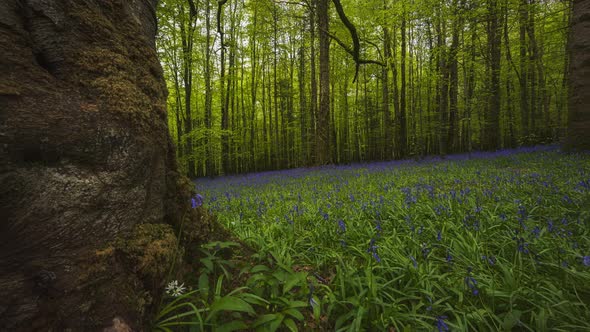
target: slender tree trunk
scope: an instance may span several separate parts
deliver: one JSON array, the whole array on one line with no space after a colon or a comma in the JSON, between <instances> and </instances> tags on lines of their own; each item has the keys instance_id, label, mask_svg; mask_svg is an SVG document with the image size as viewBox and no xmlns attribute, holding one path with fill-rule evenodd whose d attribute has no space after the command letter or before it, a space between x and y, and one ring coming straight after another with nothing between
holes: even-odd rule
<instances>
[{"instance_id":1,"label":"slender tree trunk","mask_svg":"<svg viewBox=\"0 0 590 332\"><path fill-rule=\"evenodd\" d=\"M447 155L448 128L449 92L448 54L446 42L446 22L439 12L439 19L437 31L438 68L439 72L438 78L439 80L438 98L439 118L438 138L439 146L439 153L443 156Z\"/></svg>"},{"instance_id":2,"label":"slender tree trunk","mask_svg":"<svg viewBox=\"0 0 590 332\"><path fill-rule=\"evenodd\" d=\"M517 145L515 132L514 127L514 112L512 96L512 92L513 86L511 78L511 75L507 75L505 80L506 94L506 110L508 117L509 137L507 141L508 142L503 145L514 148ZM505 55L507 63L513 64L510 46L509 31L508 18L509 20L509 0L505 0L507 1L503 5L505 14L504 19L504 33Z\"/></svg>"},{"instance_id":3,"label":"slender tree trunk","mask_svg":"<svg viewBox=\"0 0 590 332\"><path fill-rule=\"evenodd\" d=\"M317 136L315 163L319 165L323 165L331 162L330 143L329 137L330 129L329 119L330 105L330 73L329 46L330 42L328 32L329 27L328 0L317 0L318 21L319 33L319 45L320 77L320 100L318 113Z\"/></svg>"},{"instance_id":4,"label":"slender tree trunk","mask_svg":"<svg viewBox=\"0 0 590 332\"><path fill-rule=\"evenodd\" d=\"M407 47L406 38L407 40L406 31L406 22L407 22L404 11L401 24L401 62L400 66L401 78L400 101L399 117L399 134L397 142L399 152L397 157L402 158L406 156L407 152L407 130L406 107L407 96L406 93L406 59Z\"/></svg>"},{"instance_id":5,"label":"slender tree trunk","mask_svg":"<svg viewBox=\"0 0 590 332\"><path fill-rule=\"evenodd\" d=\"M226 49L225 36L222 18L223 18L223 7L227 2L229 0L219 0L217 10L217 30L220 40L220 81L219 79L220 89L221 119L221 148L222 146L221 154L222 168L221 172L224 173L228 172L229 166L229 139L228 135L229 125L229 120L228 105L226 97L227 93L225 89L226 77Z\"/></svg>"},{"instance_id":6,"label":"slender tree trunk","mask_svg":"<svg viewBox=\"0 0 590 332\"><path fill-rule=\"evenodd\" d=\"M528 20L528 9L527 0L521 0L519 7L519 20L520 66L520 104L521 126L522 132L521 137L525 139L529 136L530 130L528 94L528 81L527 58L526 28Z\"/></svg>"},{"instance_id":7,"label":"slender tree trunk","mask_svg":"<svg viewBox=\"0 0 590 332\"><path fill-rule=\"evenodd\" d=\"M310 142L311 144L310 149L314 159L315 160L317 140L318 141L317 135L318 93L318 89L316 67L316 26L317 22L316 11L316 1L311 2L310 14L309 12L310 18L310 117L311 115L310 131L311 137Z\"/></svg>"},{"instance_id":8,"label":"slender tree trunk","mask_svg":"<svg viewBox=\"0 0 590 332\"><path fill-rule=\"evenodd\" d=\"M382 67L382 82L383 80L382 89L382 106L384 114L384 131L385 140L384 145L385 157L384 159L388 160L393 158L393 154L392 150L393 144L393 136L392 129L393 129L389 103L390 102L389 85L389 64L391 61L391 38L389 30L387 27L383 27L383 36L384 42L383 47L386 66Z\"/></svg>"},{"instance_id":9,"label":"slender tree trunk","mask_svg":"<svg viewBox=\"0 0 590 332\"><path fill-rule=\"evenodd\" d=\"M463 14L457 7L462 5L462 3L459 5L457 0L453 2L455 21L453 24L452 39L451 46L449 50L449 127L448 132L447 145L449 152L457 152L459 143L458 111L458 62L459 32L463 25L461 15Z\"/></svg>"},{"instance_id":10,"label":"slender tree trunk","mask_svg":"<svg viewBox=\"0 0 590 332\"><path fill-rule=\"evenodd\" d=\"M484 117L484 133L482 148L485 150L494 150L500 147L500 140L501 134L499 120L501 102L500 79L501 47L501 37L499 19L498 0L488 0L488 38L489 66L488 72L490 76L488 109L487 113Z\"/></svg>"},{"instance_id":11,"label":"slender tree trunk","mask_svg":"<svg viewBox=\"0 0 590 332\"><path fill-rule=\"evenodd\" d=\"M191 136L193 128L192 101L193 62L192 57L193 45L194 23L196 12L190 11L187 23L183 6L180 6L180 28L182 48L183 60L182 64L183 68L184 94L184 104L185 116L184 120L186 138L185 145L185 150L188 161L187 166L187 175L191 178L195 178L195 164L193 146L193 139Z\"/></svg>"},{"instance_id":12,"label":"slender tree trunk","mask_svg":"<svg viewBox=\"0 0 590 332\"><path fill-rule=\"evenodd\" d=\"M212 96L211 51L211 6L209 0L206 0L205 11L206 43L205 41L205 125L208 133L206 141L206 173L208 176L212 176L216 174L214 152L212 134L213 126L212 103L213 94Z\"/></svg>"}]
</instances>

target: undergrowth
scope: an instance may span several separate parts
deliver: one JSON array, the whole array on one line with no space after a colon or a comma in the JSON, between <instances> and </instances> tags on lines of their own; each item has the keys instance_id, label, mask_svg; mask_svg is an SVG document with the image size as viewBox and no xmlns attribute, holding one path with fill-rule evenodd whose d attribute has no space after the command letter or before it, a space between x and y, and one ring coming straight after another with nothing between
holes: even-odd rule
<instances>
[{"instance_id":1,"label":"undergrowth","mask_svg":"<svg viewBox=\"0 0 590 332\"><path fill-rule=\"evenodd\" d=\"M194 330L238 330L433 331L463 330L486 331L590 331L590 154L563 154L551 148L535 149L448 157L444 160L405 161L272 172L197 181L197 188L204 197L204 205L239 238L257 251L246 266L237 266L235 261L221 259L216 253L224 246L235 246L230 242L219 242L205 246L199 280L193 291L170 303L161 311L159 328L164 330L175 322L191 323ZM240 281L226 292L221 285L229 280Z\"/></svg>"}]
</instances>

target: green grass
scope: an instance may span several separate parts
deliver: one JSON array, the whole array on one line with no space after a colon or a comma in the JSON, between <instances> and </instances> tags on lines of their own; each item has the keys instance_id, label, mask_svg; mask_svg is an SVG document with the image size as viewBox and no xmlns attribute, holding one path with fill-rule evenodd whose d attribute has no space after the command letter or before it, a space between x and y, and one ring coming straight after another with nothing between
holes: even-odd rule
<instances>
[{"instance_id":1,"label":"green grass","mask_svg":"<svg viewBox=\"0 0 590 332\"><path fill-rule=\"evenodd\" d=\"M259 252L251 258L259 264L256 271L246 268L241 273L247 277L243 291L265 300L256 304L255 313L242 314L239 319L252 329L273 330L275 326L264 322L264 318L284 329L362 331L447 330L504 331L581 331L590 330L590 160L589 154L563 154L551 148L536 149L454 157L450 160L410 161L283 171L197 181L197 189L205 198L204 206L216 214L219 221Z\"/></svg>"}]
</instances>

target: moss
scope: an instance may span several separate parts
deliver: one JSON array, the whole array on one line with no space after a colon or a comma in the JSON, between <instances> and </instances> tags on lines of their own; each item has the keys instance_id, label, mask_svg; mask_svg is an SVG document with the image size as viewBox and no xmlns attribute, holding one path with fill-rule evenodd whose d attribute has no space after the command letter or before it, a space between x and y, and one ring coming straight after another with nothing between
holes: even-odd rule
<instances>
[{"instance_id":1,"label":"moss","mask_svg":"<svg viewBox=\"0 0 590 332\"><path fill-rule=\"evenodd\" d=\"M162 280L165 275L169 270L174 261L182 257L182 250L179 248L178 241L171 226L166 224L140 224L134 229L130 237L118 240L115 245L118 252L122 254L124 259L129 262L133 271L152 280Z\"/></svg>"}]
</instances>

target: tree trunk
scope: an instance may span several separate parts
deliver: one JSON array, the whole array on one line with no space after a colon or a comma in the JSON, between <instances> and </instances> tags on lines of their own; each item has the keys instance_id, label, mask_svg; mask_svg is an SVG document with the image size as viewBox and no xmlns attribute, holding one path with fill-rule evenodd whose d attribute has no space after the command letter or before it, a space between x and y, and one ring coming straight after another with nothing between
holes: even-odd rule
<instances>
[{"instance_id":1,"label":"tree trunk","mask_svg":"<svg viewBox=\"0 0 590 332\"><path fill-rule=\"evenodd\" d=\"M315 159L317 140L318 142L317 133L317 120L318 98L318 90L316 67L316 3L312 1L309 14L310 16L310 113L311 119L310 128L311 140L310 153L313 157Z\"/></svg>"},{"instance_id":2,"label":"tree trunk","mask_svg":"<svg viewBox=\"0 0 590 332\"><path fill-rule=\"evenodd\" d=\"M329 135L330 131L329 124L330 98L330 83L329 50L329 38L328 31L329 27L328 4L328 0L317 0L318 21L319 33L320 91L320 100L318 113L317 134L317 139L315 160L316 164L321 165L326 164L331 162L330 145Z\"/></svg>"},{"instance_id":3,"label":"tree trunk","mask_svg":"<svg viewBox=\"0 0 590 332\"><path fill-rule=\"evenodd\" d=\"M401 25L401 65L400 63L401 81L400 98L399 121L398 142L399 146L397 158L402 158L406 156L407 144L407 132L406 109L406 99L407 101L406 92L406 51L407 47L406 38L406 22L405 11L403 14Z\"/></svg>"},{"instance_id":4,"label":"tree trunk","mask_svg":"<svg viewBox=\"0 0 590 332\"><path fill-rule=\"evenodd\" d=\"M483 134L482 146L484 150L494 150L500 147L500 132L499 119L501 100L500 82L501 48L501 36L500 29L498 4L497 0L488 0L488 23L487 27L488 39L489 63L489 73L490 77L488 110L484 117Z\"/></svg>"},{"instance_id":5,"label":"tree trunk","mask_svg":"<svg viewBox=\"0 0 590 332\"><path fill-rule=\"evenodd\" d=\"M385 160L390 160L393 156L392 148L393 144L392 124L393 124L390 108L389 77L390 65L382 66L382 79L383 83L382 88L382 106L384 114L384 134L385 140L384 144ZM383 29L383 37L384 61L387 65L391 62L391 36L388 28L384 26Z\"/></svg>"},{"instance_id":6,"label":"tree trunk","mask_svg":"<svg viewBox=\"0 0 590 332\"><path fill-rule=\"evenodd\" d=\"M123 0L99 1L65 0L3 0L0 6L0 175L0 329L12 331L85 331L100 330L111 325L115 316L120 316L134 330L145 329L148 322L143 318L153 312L177 247L174 229L165 222L179 227L181 219L192 218L196 227L191 233L206 238L205 221L196 222L199 212L190 209L190 184L178 172L172 141L168 135L165 101L166 91L162 72L155 50L155 1Z\"/></svg>"},{"instance_id":7,"label":"tree trunk","mask_svg":"<svg viewBox=\"0 0 590 332\"><path fill-rule=\"evenodd\" d=\"M569 99L569 121L568 134L565 144L565 148L569 150L590 150L590 136L588 133L590 130L590 23L590 0L578 0L573 2L573 10L570 55L571 53L569 79L570 84Z\"/></svg>"}]
</instances>

